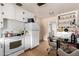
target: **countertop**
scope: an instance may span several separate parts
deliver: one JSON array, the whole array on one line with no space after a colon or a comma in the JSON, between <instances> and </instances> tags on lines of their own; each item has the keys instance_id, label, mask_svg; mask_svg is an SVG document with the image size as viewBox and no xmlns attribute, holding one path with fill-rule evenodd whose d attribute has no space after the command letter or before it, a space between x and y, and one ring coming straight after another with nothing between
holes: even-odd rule
<instances>
[{"instance_id":1,"label":"countertop","mask_svg":"<svg viewBox=\"0 0 79 59\"><path fill-rule=\"evenodd\" d=\"M20 35L22 36L18 36L6 37L2 37L5 38L11 38L18 37L22 37L26 35Z\"/></svg>"},{"instance_id":2,"label":"countertop","mask_svg":"<svg viewBox=\"0 0 79 59\"><path fill-rule=\"evenodd\" d=\"M72 33L73 32L57 32L54 36L61 38L70 38Z\"/></svg>"}]
</instances>

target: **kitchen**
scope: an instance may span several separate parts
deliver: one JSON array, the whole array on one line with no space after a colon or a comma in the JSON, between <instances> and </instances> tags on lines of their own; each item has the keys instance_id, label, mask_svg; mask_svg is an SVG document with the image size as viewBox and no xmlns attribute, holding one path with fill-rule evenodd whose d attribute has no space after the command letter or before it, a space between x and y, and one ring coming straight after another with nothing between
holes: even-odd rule
<instances>
[{"instance_id":1,"label":"kitchen","mask_svg":"<svg viewBox=\"0 0 79 59\"><path fill-rule=\"evenodd\" d=\"M35 20L35 15L33 13L26 10L20 7L22 6L18 3L0 3L0 56L10 56L15 55L15 56L20 54L24 52L24 50L31 49L39 45L39 25L36 23L39 23L35 21L36 19ZM36 36L37 34L37 38Z\"/></svg>"},{"instance_id":2,"label":"kitchen","mask_svg":"<svg viewBox=\"0 0 79 59\"><path fill-rule=\"evenodd\" d=\"M73 52L71 53L73 54L64 54L64 51L61 55L61 48L58 47L53 45L54 47L57 47L57 49L55 48L54 50L56 50L50 52L51 54L47 53L50 51L47 50L51 50L53 49L50 49L49 41L47 40L51 39L48 37L56 37L54 43L55 43L59 40L63 42L65 42L61 45L65 45L66 42L67 47L68 45L71 50L70 46L71 47L72 46L76 47L74 51L74 54L76 50L78 50L77 52L78 52L77 54L75 54L79 56L79 28L79 11L78 7L75 7L79 4L73 3L69 3L65 4L64 2L64 4L60 3L0 3L0 56L30 56L57 56L58 53L60 56L65 55L63 56L67 55L66 56L72 55L70 56L74 55ZM68 53L70 53L71 51L68 51ZM59 46L60 44L57 43ZM55 51L57 52L55 54Z\"/></svg>"}]
</instances>

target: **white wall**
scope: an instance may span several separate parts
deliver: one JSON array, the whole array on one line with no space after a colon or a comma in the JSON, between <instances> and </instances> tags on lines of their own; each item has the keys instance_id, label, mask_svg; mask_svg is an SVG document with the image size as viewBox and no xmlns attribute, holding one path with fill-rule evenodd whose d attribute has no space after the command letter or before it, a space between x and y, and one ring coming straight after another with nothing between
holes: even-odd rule
<instances>
[{"instance_id":1,"label":"white wall","mask_svg":"<svg viewBox=\"0 0 79 59\"><path fill-rule=\"evenodd\" d=\"M49 25L48 27L49 22L56 22L57 20L56 16L52 17L50 17L42 19L40 19L40 26L41 32L40 30L41 38L42 36L43 40L47 40L48 36L48 34L49 30L48 32Z\"/></svg>"}]
</instances>

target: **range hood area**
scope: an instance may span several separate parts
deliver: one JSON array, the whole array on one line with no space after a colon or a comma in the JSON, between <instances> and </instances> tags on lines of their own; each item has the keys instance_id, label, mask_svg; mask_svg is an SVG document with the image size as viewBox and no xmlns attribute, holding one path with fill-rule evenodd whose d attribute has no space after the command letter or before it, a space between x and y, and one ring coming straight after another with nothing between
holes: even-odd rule
<instances>
[{"instance_id":1,"label":"range hood area","mask_svg":"<svg viewBox=\"0 0 79 59\"><path fill-rule=\"evenodd\" d=\"M39 7L44 5L45 4L47 3L37 3L37 4Z\"/></svg>"}]
</instances>

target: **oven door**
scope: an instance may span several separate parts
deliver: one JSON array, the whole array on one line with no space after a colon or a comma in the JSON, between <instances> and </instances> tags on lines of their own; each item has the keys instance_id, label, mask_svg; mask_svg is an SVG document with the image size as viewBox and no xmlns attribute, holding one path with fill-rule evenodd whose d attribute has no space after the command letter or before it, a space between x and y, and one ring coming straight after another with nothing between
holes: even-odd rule
<instances>
[{"instance_id":1,"label":"oven door","mask_svg":"<svg viewBox=\"0 0 79 59\"><path fill-rule=\"evenodd\" d=\"M18 37L13 37L5 39L5 49L4 47L5 51L5 53L4 51L5 55L9 55L17 52L18 51L22 50L23 49L24 49L23 43L23 39L22 38L17 36Z\"/></svg>"}]
</instances>

